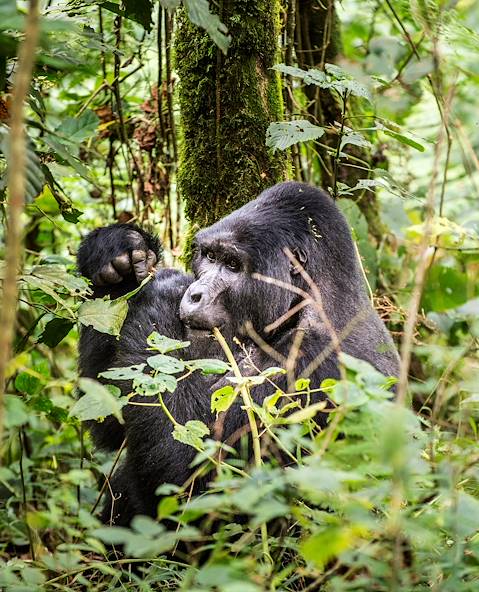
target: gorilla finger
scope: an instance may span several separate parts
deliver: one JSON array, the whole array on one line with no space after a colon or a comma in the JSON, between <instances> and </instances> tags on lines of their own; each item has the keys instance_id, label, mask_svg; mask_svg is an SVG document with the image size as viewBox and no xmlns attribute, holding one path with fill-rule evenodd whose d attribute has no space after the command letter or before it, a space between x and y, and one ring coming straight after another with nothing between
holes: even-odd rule
<instances>
[{"instance_id":1,"label":"gorilla finger","mask_svg":"<svg viewBox=\"0 0 479 592\"><path fill-rule=\"evenodd\" d=\"M134 271L137 281L139 282L143 281L148 274L147 263L147 254L145 251L137 250L132 250L131 257Z\"/></svg>"},{"instance_id":2,"label":"gorilla finger","mask_svg":"<svg viewBox=\"0 0 479 592\"><path fill-rule=\"evenodd\" d=\"M100 272L96 272L92 277L92 281L93 285L98 286L104 286L105 284L100 275Z\"/></svg>"},{"instance_id":3,"label":"gorilla finger","mask_svg":"<svg viewBox=\"0 0 479 592\"><path fill-rule=\"evenodd\" d=\"M145 241L142 235L138 232L134 230L130 230L127 232L127 236L130 248L137 250L144 250L145 245Z\"/></svg>"},{"instance_id":4,"label":"gorilla finger","mask_svg":"<svg viewBox=\"0 0 479 592\"><path fill-rule=\"evenodd\" d=\"M116 271L111 262L106 265L100 270L99 275L104 284L115 284L120 283L123 279L121 275Z\"/></svg>"},{"instance_id":5,"label":"gorilla finger","mask_svg":"<svg viewBox=\"0 0 479 592\"><path fill-rule=\"evenodd\" d=\"M156 255L152 250L148 250L146 265L148 272L150 272L156 263L157 259Z\"/></svg>"},{"instance_id":6,"label":"gorilla finger","mask_svg":"<svg viewBox=\"0 0 479 592\"><path fill-rule=\"evenodd\" d=\"M118 272L123 276L128 275L131 271L131 263L130 258L128 253L124 253L112 259L112 263L117 272Z\"/></svg>"}]
</instances>

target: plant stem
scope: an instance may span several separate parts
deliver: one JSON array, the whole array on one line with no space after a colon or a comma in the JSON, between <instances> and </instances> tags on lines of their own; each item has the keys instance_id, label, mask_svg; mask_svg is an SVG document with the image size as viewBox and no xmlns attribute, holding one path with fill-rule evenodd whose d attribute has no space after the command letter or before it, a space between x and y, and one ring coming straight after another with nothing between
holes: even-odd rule
<instances>
[{"instance_id":1,"label":"plant stem","mask_svg":"<svg viewBox=\"0 0 479 592\"><path fill-rule=\"evenodd\" d=\"M246 385L242 385L240 390L249 422L253 443L253 451L256 468L262 467L261 444L258 429L253 411L254 407L251 395ZM242 379L243 377L231 350L225 339L218 328L214 327L213 332L216 338L223 350L236 378ZM265 522L261 526L261 533L263 550L263 554L270 559L267 526Z\"/></svg>"},{"instance_id":2,"label":"plant stem","mask_svg":"<svg viewBox=\"0 0 479 592\"><path fill-rule=\"evenodd\" d=\"M9 212L8 219L8 229L6 240L5 272L3 284L2 307L0 314L0 442L2 441L4 408L3 401L6 385L7 365L10 359L13 335L15 325L18 290L17 284L18 272L21 262L23 249L22 238L22 223L21 218L24 206L26 179L26 145L24 133L24 104L28 94L32 75L39 32L39 0L30 0L26 21L24 40L19 51L18 64L13 87L11 106L8 178Z\"/></svg>"}]
</instances>

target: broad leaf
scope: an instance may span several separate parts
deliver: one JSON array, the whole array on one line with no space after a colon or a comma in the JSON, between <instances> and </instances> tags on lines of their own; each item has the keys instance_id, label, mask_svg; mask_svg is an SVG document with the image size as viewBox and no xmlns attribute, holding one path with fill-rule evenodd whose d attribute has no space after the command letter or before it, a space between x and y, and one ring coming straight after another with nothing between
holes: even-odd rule
<instances>
[{"instance_id":1,"label":"broad leaf","mask_svg":"<svg viewBox=\"0 0 479 592\"><path fill-rule=\"evenodd\" d=\"M211 396L211 408L212 412L220 413L228 410L234 402L238 393L239 392L230 385L227 385L213 392Z\"/></svg>"},{"instance_id":2,"label":"broad leaf","mask_svg":"<svg viewBox=\"0 0 479 592\"><path fill-rule=\"evenodd\" d=\"M118 336L128 312L128 302L121 298L113 301L100 299L96 299L84 302L80 307L78 313L78 320L81 324L92 327L99 332L106 333L111 335Z\"/></svg>"},{"instance_id":3,"label":"broad leaf","mask_svg":"<svg viewBox=\"0 0 479 592\"><path fill-rule=\"evenodd\" d=\"M56 128L55 133L59 135L62 141L66 141L73 144L79 144L95 135L99 122L98 116L92 111L86 109L78 118L70 117L64 118L60 125Z\"/></svg>"},{"instance_id":4,"label":"broad leaf","mask_svg":"<svg viewBox=\"0 0 479 592\"><path fill-rule=\"evenodd\" d=\"M45 326L45 328L39 337L38 342L41 343L45 343L48 347L52 348L58 345L68 334L74 325L73 321L68 319L58 317L49 321Z\"/></svg>"},{"instance_id":5,"label":"broad leaf","mask_svg":"<svg viewBox=\"0 0 479 592\"><path fill-rule=\"evenodd\" d=\"M106 386L96 381L89 378L80 378L79 383L79 389L85 393L74 405L70 411L69 415L74 416L83 421L88 420L94 420L112 415L116 417L120 423L125 423L121 413L121 409L127 402L121 401L117 398L120 393L120 389L110 385Z\"/></svg>"},{"instance_id":6,"label":"broad leaf","mask_svg":"<svg viewBox=\"0 0 479 592\"><path fill-rule=\"evenodd\" d=\"M173 433L173 438L178 441L198 449L203 449L203 438L211 433L210 432L209 428L202 422L198 420L192 420L183 425L175 425Z\"/></svg>"},{"instance_id":7,"label":"broad leaf","mask_svg":"<svg viewBox=\"0 0 479 592\"><path fill-rule=\"evenodd\" d=\"M312 140L316 140L323 136L325 130L321 127L312 124L306 120L296 120L288 122L275 122L270 124L267 130L266 139L266 145L274 150L278 149L283 150L297 143Z\"/></svg>"},{"instance_id":8,"label":"broad leaf","mask_svg":"<svg viewBox=\"0 0 479 592\"><path fill-rule=\"evenodd\" d=\"M142 376L146 364L143 363L127 367L123 367L111 368L108 370L99 374L99 376L107 379L114 380L131 380Z\"/></svg>"},{"instance_id":9,"label":"broad leaf","mask_svg":"<svg viewBox=\"0 0 479 592\"><path fill-rule=\"evenodd\" d=\"M190 345L190 341L181 341L177 340L161 335L156 332L152 332L147 338L147 342L150 347L150 349L155 350L163 354L180 349L184 349Z\"/></svg>"},{"instance_id":10,"label":"broad leaf","mask_svg":"<svg viewBox=\"0 0 479 592\"><path fill-rule=\"evenodd\" d=\"M186 362L187 367L192 370L201 370L202 375L219 374L224 374L230 370L230 365L223 361L215 359L198 359Z\"/></svg>"},{"instance_id":11,"label":"broad leaf","mask_svg":"<svg viewBox=\"0 0 479 592\"><path fill-rule=\"evenodd\" d=\"M147 374L137 377L133 381L133 389L139 394L146 396L152 396L160 394L166 391L173 393L176 389L177 385L177 381L175 377L169 374L156 373L154 376Z\"/></svg>"},{"instance_id":12,"label":"broad leaf","mask_svg":"<svg viewBox=\"0 0 479 592\"><path fill-rule=\"evenodd\" d=\"M185 369L185 363L182 361L167 355L161 354L156 354L158 355L148 357L147 360L148 365L155 370L167 374L173 374L181 372Z\"/></svg>"}]
</instances>

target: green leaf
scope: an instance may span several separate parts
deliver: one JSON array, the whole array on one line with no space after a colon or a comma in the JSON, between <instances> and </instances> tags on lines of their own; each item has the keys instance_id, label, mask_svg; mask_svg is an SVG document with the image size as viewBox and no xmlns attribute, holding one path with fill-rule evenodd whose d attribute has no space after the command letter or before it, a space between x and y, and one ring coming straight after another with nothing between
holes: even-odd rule
<instances>
[{"instance_id":1,"label":"green leaf","mask_svg":"<svg viewBox=\"0 0 479 592\"><path fill-rule=\"evenodd\" d=\"M67 148L64 144L51 134L45 134L42 138L45 143L50 147L59 158L60 162L63 161L70 165L79 175L90 183L94 183L89 171L78 158L75 157L70 151L71 147Z\"/></svg>"},{"instance_id":2,"label":"green leaf","mask_svg":"<svg viewBox=\"0 0 479 592\"><path fill-rule=\"evenodd\" d=\"M6 409L5 424L6 428L11 428L18 427L28 422L29 416L29 409L21 397L13 395L5 395L5 411Z\"/></svg>"},{"instance_id":3,"label":"green leaf","mask_svg":"<svg viewBox=\"0 0 479 592\"><path fill-rule=\"evenodd\" d=\"M310 379L307 379L301 378L296 380L295 385L295 389L297 392L306 390L310 388Z\"/></svg>"},{"instance_id":4,"label":"green leaf","mask_svg":"<svg viewBox=\"0 0 479 592\"><path fill-rule=\"evenodd\" d=\"M181 372L185 369L185 363L182 361L167 355L161 354L156 354L158 355L148 357L147 360L148 365L155 370L167 374L173 374Z\"/></svg>"},{"instance_id":5,"label":"green leaf","mask_svg":"<svg viewBox=\"0 0 479 592\"><path fill-rule=\"evenodd\" d=\"M68 334L74 325L73 321L66 319L57 317L49 321L46 325L38 340L39 343L45 343L48 347L53 348L57 346Z\"/></svg>"},{"instance_id":6,"label":"green leaf","mask_svg":"<svg viewBox=\"0 0 479 592\"><path fill-rule=\"evenodd\" d=\"M232 38L227 34L227 28L220 20L217 14L212 13L209 8L208 0L182 0L187 11L189 19L192 23L205 29L215 44L226 54Z\"/></svg>"},{"instance_id":7,"label":"green leaf","mask_svg":"<svg viewBox=\"0 0 479 592\"><path fill-rule=\"evenodd\" d=\"M306 120L295 120L288 122L275 122L270 124L267 130L266 139L266 145L274 150L278 149L283 150L297 143L312 140L316 140L323 136L325 132L323 128L312 124Z\"/></svg>"},{"instance_id":8,"label":"green leaf","mask_svg":"<svg viewBox=\"0 0 479 592\"><path fill-rule=\"evenodd\" d=\"M321 532L314 534L301 544L300 550L305 559L314 563L321 572L328 562L332 559L348 549L354 544L355 538L352 528L331 526Z\"/></svg>"},{"instance_id":9,"label":"green leaf","mask_svg":"<svg viewBox=\"0 0 479 592\"><path fill-rule=\"evenodd\" d=\"M211 396L211 411L218 413L226 411L229 409L235 400L238 392L232 385L227 385L213 392Z\"/></svg>"},{"instance_id":10,"label":"green leaf","mask_svg":"<svg viewBox=\"0 0 479 592\"><path fill-rule=\"evenodd\" d=\"M27 203L32 203L34 199L42 192L45 179L39 158L35 150L34 145L31 139L27 136L26 151L26 193L25 195ZM9 158L9 141L8 128L0 124L0 153L4 154L7 160L7 169L3 177L4 181L0 177L0 190L4 189L6 185L6 181L8 174L8 169L10 165Z\"/></svg>"},{"instance_id":11,"label":"green leaf","mask_svg":"<svg viewBox=\"0 0 479 592\"><path fill-rule=\"evenodd\" d=\"M72 295L76 296L88 294L89 288L87 281L83 278L77 276L72 273L68 273L64 265L56 264L49 264L43 263L40 265L36 265L31 269L30 274L47 282L62 288L62 292L66 290ZM26 274L23 278L28 281Z\"/></svg>"},{"instance_id":12,"label":"green leaf","mask_svg":"<svg viewBox=\"0 0 479 592\"><path fill-rule=\"evenodd\" d=\"M327 406L327 401L320 401L322 402L315 403L297 411L287 416L284 421L288 424L302 423L308 420L313 418L320 412L324 410Z\"/></svg>"},{"instance_id":13,"label":"green leaf","mask_svg":"<svg viewBox=\"0 0 479 592\"><path fill-rule=\"evenodd\" d=\"M343 147L348 144L356 145L360 147L370 148L371 144L361 133L353 131L349 131L343 135L341 140L340 147L340 151L342 151Z\"/></svg>"},{"instance_id":14,"label":"green leaf","mask_svg":"<svg viewBox=\"0 0 479 592\"><path fill-rule=\"evenodd\" d=\"M116 398L120 395L120 389L111 385L106 386L90 378L79 378L79 389L85 393L74 405L71 409L69 415L74 416L83 421L88 420L94 420L112 415L116 417L120 423L124 423L121 411L121 408L127 403Z\"/></svg>"},{"instance_id":15,"label":"green leaf","mask_svg":"<svg viewBox=\"0 0 479 592\"><path fill-rule=\"evenodd\" d=\"M96 299L84 302L80 307L78 313L78 321L82 324L88 326L92 326L95 330L112 335L118 336L122 327L128 312L128 302L121 298L113 301L100 299Z\"/></svg>"},{"instance_id":16,"label":"green leaf","mask_svg":"<svg viewBox=\"0 0 479 592\"><path fill-rule=\"evenodd\" d=\"M79 144L95 135L99 123L99 119L95 113L90 110L85 110L78 118L70 117L64 118L60 125L55 129L55 133L61 136L61 140L74 144Z\"/></svg>"},{"instance_id":17,"label":"green leaf","mask_svg":"<svg viewBox=\"0 0 479 592\"><path fill-rule=\"evenodd\" d=\"M178 510L179 506L178 499L174 496L167 496L162 498L158 506L158 519L161 520L174 514Z\"/></svg>"},{"instance_id":18,"label":"green leaf","mask_svg":"<svg viewBox=\"0 0 479 592\"><path fill-rule=\"evenodd\" d=\"M153 376L146 374L142 374L141 377L136 377L133 381L133 389L139 394L146 396L152 396L168 391L172 393L177 389L177 381L175 377L169 374L163 374L158 372Z\"/></svg>"},{"instance_id":19,"label":"green leaf","mask_svg":"<svg viewBox=\"0 0 479 592\"><path fill-rule=\"evenodd\" d=\"M178 441L198 449L203 449L203 438L211 433L209 429L203 422L197 420L192 420L183 425L175 425L173 433L173 438Z\"/></svg>"},{"instance_id":20,"label":"green leaf","mask_svg":"<svg viewBox=\"0 0 479 592\"><path fill-rule=\"evenodd\" d=\"M429 271L426 281L422 301L422 306L428 311L433 311L440 312L457 307L465 303L469 299L468 280L468 276L464 273L452 267L448 267L439 265L434 265Z\"/></svg>"},{"instance_id":21,"label":"green leaf","mask_svg":"<svg viewBox=\"0 0 479 592\"><path fill-rule=\"evenodd\" d=\"M122 5L123 5L126 18L134 21L142 25L147 32L151 32L153 3L152 0L122 0Z\"/></svg>"},{"instance_id":22,"label":"green leaf","mask_svg":"<svg viewBox=\"0 0 479 592\"><path fill-rule=\"evenodd\" d=\"M125 367L121 367L111 368L106 371L99 374L99 376L107 379L118 380L131 380L143 376L143 371L146 365L145 363Z\"/></svg>"},{"instance_id":23,"label":"green leaf","mask_svg":"<svg viewBox=\"0 0 479 592\"><path fill-rule=\"evenodd\" d=\"M230 365L223 361L215 359L197 359L195 360L191 360L186 362L187 367L191 370L201 370L202 375L220 374L224 374L230 370Z\"/></svg>"},{"instance_id":24,"label":"green leaf","mask_svg":"<svg viewBox=\"0 0 479 592\"><path fill-rule=\"evenodd\" d=\"M59 304L61 308L66 310L71 315L72 319L76 316L73 311L66 301L53 288L51 283L46 279L42 278L32 275L25 275L20 278L28 284L30 288L38 289L48 295Z\"/></svg>"},{"instance_id":25,"label":"green leaf","mask_svg":"<svg viewBox=\"0 0 479 592\"><path fill-rule=\"evenodd\" d=\"M190 341L181 341L177 340L161 335L156 332L152 332L147 338L147 342L150 347L150 349L158 351L163 354L180 349L184 349L190 345Z\"/></svg>"}]
</instances>

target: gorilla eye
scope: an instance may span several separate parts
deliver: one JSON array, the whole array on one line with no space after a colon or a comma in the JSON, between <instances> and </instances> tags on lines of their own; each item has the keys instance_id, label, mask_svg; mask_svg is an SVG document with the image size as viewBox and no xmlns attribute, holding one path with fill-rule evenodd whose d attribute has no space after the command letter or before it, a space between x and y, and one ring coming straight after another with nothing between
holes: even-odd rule
<instances>
[{"instance_id":1,"label":"gorilla eye","mask_svg":"<svg viewBox=\"0 0 479 592\"><path fill-rule=\"evenodd\" d=\"M240 262L234 259L230 259L226 261L226 267L232 271L238 272L240 269Z\"/></svg>"},{"instance_id":2,"label":"gorilla eye","mask_svg":"<svg viewBox=\"0 0 479 592\"><path fill-rule=\"evenodd\" d=\"M213 251L212 250L208 250L210 251L207 251L206 256L209 261L215 261L215 255Z\"/></svg>"}]
</instances>

